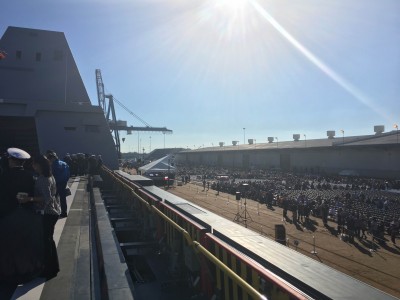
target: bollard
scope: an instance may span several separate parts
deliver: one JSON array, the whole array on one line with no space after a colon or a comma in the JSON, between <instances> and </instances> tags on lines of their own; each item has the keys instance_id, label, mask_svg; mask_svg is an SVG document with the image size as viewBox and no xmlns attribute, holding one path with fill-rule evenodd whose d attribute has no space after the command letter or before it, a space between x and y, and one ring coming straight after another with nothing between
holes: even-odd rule
<instances>
[{"instance_id":1,"label":"bollard","mask_svg":"<svg viewBox=\"0 0 400 300\"><path fill-rule=\"evenodd\" d=\"M313 251L311 251L311 254L316 255L317 253L317 251L315 249L315 237L313 234Z\"/></svg>"},{"instance_id":2,"label":"bollard","mask_svg":"<svg viewBox=\"0 0 400 300\"><path fill-rule=\"evenodd\" d=\"M257 214L260 215L259 206L259 202L257 202Z\"/></svg>"}]
</instances>

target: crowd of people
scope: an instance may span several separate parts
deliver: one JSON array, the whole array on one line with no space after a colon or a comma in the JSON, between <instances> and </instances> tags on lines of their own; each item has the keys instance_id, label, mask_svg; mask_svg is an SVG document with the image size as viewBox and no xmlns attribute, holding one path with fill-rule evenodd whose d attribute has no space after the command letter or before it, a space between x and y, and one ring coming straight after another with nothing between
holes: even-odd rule
<instances>
[{"instance_id":1,"label":"crowd of people","mask_svg":"<svg viewBox=\"0 0 400 300\"><path fill-rule=\"evenodd\" d=\"M91 155L82 153L72 154L67 153L63 160L65 162L70 166L71 176L81 176L85 174L93 174L98 172L99 168L101 168L103 161L101 155Z\"/></svg>"},{"instance_id":2,"label":"crowd of people","mask_svg":"<svg viewBox=\"0 0 400 300\"><path fill-rule=\"evenodd\" d=\"M71 175L95 174L102 165L101 156L78 154L67 154L61 161L54 150L49 150L44 154L32 156L22 149L10 148L0 156L0 273L0 299L9 299L17 285L26 283L37 277L42 277L46 280L56 277L60 270L56 245L53 238L55 226L59 219L67 217L67 197L70 192L67 184Z\"/></svg>"},{"instance_id":3,"label":"crowd of people","mask_svg":"<svg viewBox=\"0 0 400 300\"><path fill-rule=\"evenodd\" d=\"M222 192L234 195L240 192L242 197L255 200L272 208L276 206L282 207L283 218L295 224L302 223L307 226L310 220L309 215L321 218L324 225L328 227L328 220L336 223L335 235L346 236L351 242L355 238L364 239L367 233L371 234L372 240L381 243L386 243L385 234L389 235L392 243L396 244L396 237L399 231L400 213L400 189L399 182L391 179L354 177L330 175L296 173L273 170L257 169L247 170L219 168L204 166L192 166L182 165L177 167L177 178L192 178L202 182L203 187L209 186L218 193ZM287 212L291 212L290 217Z\"/></svg>"}]
</instances>

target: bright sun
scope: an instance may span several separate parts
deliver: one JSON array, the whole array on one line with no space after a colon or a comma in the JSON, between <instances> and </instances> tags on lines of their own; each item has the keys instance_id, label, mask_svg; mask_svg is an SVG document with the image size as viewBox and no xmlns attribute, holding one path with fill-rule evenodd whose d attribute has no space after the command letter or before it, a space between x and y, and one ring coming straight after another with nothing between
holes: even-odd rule
<instances>
[{"instance_id":1,"label":"bright sun","mask_svg":"<svg viewBox=\"0 0 400 300\"><path fill-rule=\"evenodd\" d=\"M225 39L223 38L231 39L237 37L243 37L243 34L248 31L249 22L251 21L251 17L249 14L250 9L249 0L208 0L203 7L202 13L205 18L219 33L220 38Z\"/></svg>"},{"instance_id":2,"label":"bright sun","mask_svg":"<svg viewBox=\"0 0 400 300\"><path fill-rule=\"evenodd\" d=\"M246 5L248 1L249 0L216 0L216 8L221 8L219 9L227 10L232 12L236 12L242 10Z\"/></svg>"}]
</instances>

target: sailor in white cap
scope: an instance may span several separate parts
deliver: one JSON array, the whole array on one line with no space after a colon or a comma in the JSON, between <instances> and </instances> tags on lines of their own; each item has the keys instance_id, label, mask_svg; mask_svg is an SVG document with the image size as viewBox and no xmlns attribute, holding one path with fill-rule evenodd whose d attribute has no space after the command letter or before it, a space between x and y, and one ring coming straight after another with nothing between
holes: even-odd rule
<instances>
[{"instance_id":1,"label":"sailor in white cap","mask_svg":"<svg viewBox=\"0 0 400 300\"><path fill-rule=\"evenodd\" d=\"M7 151L8 154L11 158L19 160L25 160L30 159L31 156L25 151L21 149L17 148L8 148Z\"/></svg>"},{"instance_id":2,"label":"sailor in white cap","mask_svg":"<svg viewBox=\"0 0 400 300\"><path fill-rule=\"evenodd\" d=\"M18 207L17 194L20 193L26 194L31 197L33 197L34 189L34 180L32 174L24 169L23 165L31 156L24 150L17 148L7 148L8 169L0 175L0 217L5 215L11 212Z\"/></svg>"},{"instance_id":3,"label":"sailor in white cap","mask_svg":"<svg viewBox=\"0 0 400 300\"><path fill-rule=\"evenodd\" d=\"M20 205L17 198L25 197L31 200L34 194L34 181L32 173L24 169L23 165L31 157L26 151L16 148L9 148L5 154L8 163L8 167L0 176L0 219L1 223L0 230L0 268L0 299L9 299L17 286L38 275L42 269L43 264L42 227L41 217L34 213L32 202Z\"/></svg>"}]
</instances>

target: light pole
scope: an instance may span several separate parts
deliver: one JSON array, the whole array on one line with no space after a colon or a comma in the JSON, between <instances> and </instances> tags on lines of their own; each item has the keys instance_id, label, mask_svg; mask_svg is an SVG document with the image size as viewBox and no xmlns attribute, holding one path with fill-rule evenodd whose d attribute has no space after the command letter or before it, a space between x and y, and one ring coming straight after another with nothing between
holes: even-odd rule
<instances>
[{"instance_id":1,"label":"light pole","mask_svg":"<svg viewBox=\"0 0 400 300\"><path fill-rule=\"evenodd\" d=\"M279 142L278 137L275 137L275 138L277 141L277 147L278 149Z\"/></svg>"},{"instance_id":2,"label":"light pole","mask_svg":"<svg viewBox=\"0 0 400 300\"><path fill-rule=\"evenodd\" d=\"M163 132L164 138L164 150L165 148L165 132Z\"/></svg>"},{"instance_id":3,"label":"light pole","mask_svg":"<svg viewBox=\"0 0 400 300\"><path fill-rule=\"evenodd\" d=\"M138 130L138 149L137 152L139 156L140 154L140 146L139 139L140 133Z\"/></svg>"},{"instance_id":4,"label":"light pole","mask_svg":"<svg viewBox=\"0 0 400 300\"><path fill-rule=\"evenodd\" d=\"M244 142L243 144L245 144L245 132L246 128L243 128Z\"/></svg>"},{"instance_id":5,"label":"light pole","mask_svg":"<svg viewBox=\"0 0 400 300\"><path fill-rule=\"evenodd\" d=\"M304 134L305 142L305 147L307 147L307 143L306 134Z\"/></svg>"},{"instance_id":6,"label":"light pole","mask_svg":"<svg viewBox=\"0 0 400 300\"><path fill-rule=\"evenodd\" d=\"M344 144L344 130L343 129L341 130L342 136L342 144Z\"/></svg>"},{"instance_id":7,"label":"light pole","mask_svg":"<svg viewBox=\"0 0 400 300\"><path fill-rule=\"evenodd\" d=\"M168 161L168 168L167 183L167 189L169 189L170 171L171 159L169 156Z\"/></svg>"}]
</instances>

